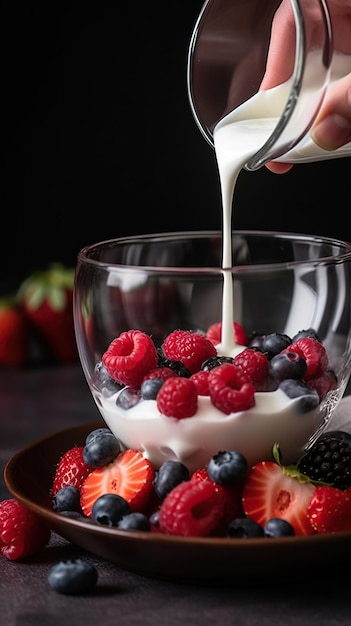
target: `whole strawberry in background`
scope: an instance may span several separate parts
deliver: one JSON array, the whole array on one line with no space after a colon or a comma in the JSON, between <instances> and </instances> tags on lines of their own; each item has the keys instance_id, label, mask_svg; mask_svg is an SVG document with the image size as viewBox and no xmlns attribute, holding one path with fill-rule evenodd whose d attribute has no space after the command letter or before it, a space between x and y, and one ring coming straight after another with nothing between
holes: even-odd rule
<instances>
[{"instance_id":1,"label":"whole strawberry in background","mask_svg":"<svg viewBox=\"0 0 351 626\"><path fill-rule=\"evenodd\" d=\"M26 365L29 355L27 322L21 309L17 304L14 296L7 296L0 299L0 366L19 367Z\"/></svg>"},{"instance_id":2,"label":"whole strawberry in background","mask_svg":"<svg viewBox=\"0 0 351 626\"><path fill-rule=\"evenodd\" d=\"M73 294L74 270L59 264L53 264L46 270L33 273L20 285L17 295L19 302L31 328L35 331L49 357L61 363L66 364L75 362L78 358L74 329L73 314Z\"/></svg>"}]
</instances>

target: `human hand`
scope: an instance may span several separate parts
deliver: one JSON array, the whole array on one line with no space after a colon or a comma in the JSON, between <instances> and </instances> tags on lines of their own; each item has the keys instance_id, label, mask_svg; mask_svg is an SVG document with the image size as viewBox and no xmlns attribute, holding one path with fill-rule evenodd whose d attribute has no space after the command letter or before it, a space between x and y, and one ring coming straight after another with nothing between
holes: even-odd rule
<instances>
[{"instance_id":1,"label":"human hand","mask_svg":"<svg viewBox=\"0 0 351 626\"><path fill-rule=\"evenodd\" d=\"M315 143L324 149L333 151L351 141L351 72L328 89L320 110L314 122L310 132ZM272 36L268 55L266 72L261 84L261 89L269 89L287 80L293 71L294 57L291 53L295 45L295 22L290 0L283 0L275 15L272 26ZM334 50L346 54L351 54L351 0L329 0L328 6L332 23L334 43ZM307 39L310 46L317 44L321 36L323 26L319 16L314 14L316 4L312 2L308 10L311 14L311 20L308 20ZM284 173L292 168L294 164L275 162L266 163L266 167L275 173Z\"/></svg>"}]
</instances>

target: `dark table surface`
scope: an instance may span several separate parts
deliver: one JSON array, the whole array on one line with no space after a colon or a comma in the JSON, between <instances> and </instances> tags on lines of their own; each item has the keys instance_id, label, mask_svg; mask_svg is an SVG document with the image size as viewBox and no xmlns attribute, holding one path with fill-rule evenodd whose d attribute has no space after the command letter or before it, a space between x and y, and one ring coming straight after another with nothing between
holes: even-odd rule
<instances>
[{"instance_id":1,"label":"dark table surface","mask_svg":"<svg viewBox=\"0 0 351 626\"><path fill-rule=\"evenodd\" d=\"M177 624L211 626L215 624L249 626L351 626L350 574L346 572L330 571L326 565L324 583L311 581L309 585L301 585L298 579L284 583L279 575L252 585L220 587L174 583L147 578L124 570L77 547L53 533L49 545L40 555L20 562L11 561L0 555L0 624L4 626L36 626L40 623L50 626L100 624L104 626L151 625L172 626ZM96 421L99 416L79 365L20 371L2 371L0 379L0 456L1 470L0 499L11 497L2 478L5 464L14 453L45 435L83 423ZM47 584L47 575L50 567L59 561L80 557L93 563L98 571L98 583L94 592L86 596L65 596L52 591ZM351 398L346 397L338 410L339 425L351 419Z\"/></svg>"}]
</instances>

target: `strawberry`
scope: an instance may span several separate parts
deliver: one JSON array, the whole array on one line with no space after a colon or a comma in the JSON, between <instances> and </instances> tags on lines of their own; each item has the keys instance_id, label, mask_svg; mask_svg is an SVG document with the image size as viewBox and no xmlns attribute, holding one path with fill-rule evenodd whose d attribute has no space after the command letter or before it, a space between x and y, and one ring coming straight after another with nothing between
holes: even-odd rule
<instances>
[{"instance_id":1,"label":"strawberry","mask_svg":"<svg viewBox=\"0 0 351 626\"><path fill-rule=\"evenodd\" d=\"M279 461L262 461L252 467L244 483L242 497L244 511L246 516L256 521L263 527L270 518L282 518L289 522L294 528L296 535L309 535L314 533L307 511L316 488L307 477L301 474L295 466L282 466ZM273 455L277 460L278 452L276 445L273 449Z\"/></svg>"},{"instance_id":2,"label":"strawberry","mask_svg":"<svg viewBox=\"0 0 351 626\"><path fill-rule=\"evenodd\" d=\"M16 560L31 556L43 550L49 541L50 537L50 529L42 519L33 512L28 509L13 497L0 502L0 552L10 560Z\"/></svg>"},{"instance_id":3,"label":"strawberry","mask_svg":"<svg viewBox=\"0 0 351 626\"><path fill-rule=\"evenodd\" d=\"M74 363L78 358L74 329L73 316L73 293L74 271L59 264L54 264L45 271L34 273L27 278L20 286L17 294L18 300L31 326L35 330L51 357L61 363Z\"/></svg>"},{"instance_id":4,"label":"strawberry","mask_svg":"<svg viewBox=\"0 0 351 626\"><path fill-rule=\"evenodd\" d=\"M128 449L120 452L110 464L92 471L83 482L80 488L81 498L81 506L82 510L86 516L91 517L92 509L95 501L101 496L108 493L116 494L124 498L129 504L133 511L143 511L148 505L150 500L153 495L153 480L155 476L155 471L152 465L148 459L144 458L140 451Z\"/></svg>"},{"instance_id":5,"label":"strawberry","mask_svg":"<svg viewBox=\"0 0 351 626\"><path fill-rule=\"evenodd\" d=\"M85 462L83 456L83 446L75 446L64 453L59 460L54 477L52 489L52 495L54 495L63 487L68 486L72 486L79 489L84 480L92 470Z\"/></svg>"},{"instance_id":6,"label":"strawberry","mask_svg":"<svg viewBox=\"0 0 351 626\"><path fill-rule=\"evenodd\" d=\"M307 516L315 532L320 533L344 531L351 531L351 487L343 491L337 488L329 486L317 486L307 510Z\"/></svg>"},{"instance_id":7,"label":"strawberry","mask_svg":"<svg viewBox=\"0 0 351 626\"><path fill-rule=\"evenodd\" d=\"M28 346L28 330L26 321L22 312L17 305L13 296L8 296L0 300L0 365L15 367L22 367L27 363L29 349Z\"/></svg>"}]
</instances>

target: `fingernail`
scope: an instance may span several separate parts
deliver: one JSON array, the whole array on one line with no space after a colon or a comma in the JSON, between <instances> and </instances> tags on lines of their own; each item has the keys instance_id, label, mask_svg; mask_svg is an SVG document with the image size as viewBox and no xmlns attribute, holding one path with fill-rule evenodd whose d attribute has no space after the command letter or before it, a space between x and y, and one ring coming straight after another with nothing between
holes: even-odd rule
<instances>
[{"instance_id":1,"label":"fingernail","mask_svg":"<svg viewBox=\"0 0 351 626\"><path fill-rule=\"evenodd\" d=\"M326 117L313 127L311 132L313 140L323 149L332 151L342 146L351 141L351 121L339 115L335 114Z\"/></svg>"}]
</instances>

